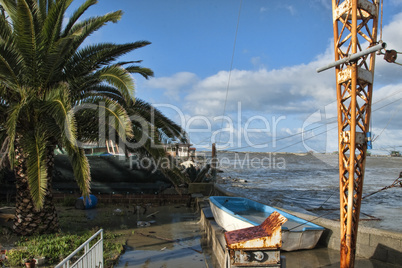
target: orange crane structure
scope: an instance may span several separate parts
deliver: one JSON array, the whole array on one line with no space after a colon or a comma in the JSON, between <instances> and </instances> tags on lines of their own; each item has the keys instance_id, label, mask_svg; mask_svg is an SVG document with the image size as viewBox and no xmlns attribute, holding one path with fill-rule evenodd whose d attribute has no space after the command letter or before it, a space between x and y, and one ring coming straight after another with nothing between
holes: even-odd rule
<instances>
[{"instance_id":1,"label":"orange crane structure","mask_svg":"<svg viewBox=\"0 0 402 268\"><path fill-rule=\"evenodd\" d=\"M332 0L335 62L331 65L318 70L319 71L335 67L338 117L340 200L340 267L354 267L356 244L364 178L369 128L373 90L373 83L376 51L386 47L385 43L377 43L379 8L379 0Z\"/></svg>"}]
</instances>

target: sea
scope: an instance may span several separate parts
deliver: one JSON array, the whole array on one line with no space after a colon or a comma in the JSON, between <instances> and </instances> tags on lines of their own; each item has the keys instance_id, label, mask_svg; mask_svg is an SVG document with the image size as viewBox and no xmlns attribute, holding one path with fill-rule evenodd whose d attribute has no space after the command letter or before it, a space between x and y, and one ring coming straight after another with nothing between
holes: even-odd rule
<instances>
[{"instance_id":1,"label":"sea","mask_svg":"<svg viewBox=\"0 0 402 268\"><path fill-rule=\"evenodd\" d=\"M219 174L217 182L225 190L238 196L242 196L265 204L339 221L339 179L338 154L324 154L306 153L302 154L290 153L268 153L219 151L217 155L219 161L218 166ZM359 226L365 226L398 232L402 232L402 178L400 178L402 170L402 157L378 156L367 156L366 161L360 219ZM210 152L204 152L206 157L210 159ZM395 186L380 190L391 185Z\"/></svg>"}]
</instances>

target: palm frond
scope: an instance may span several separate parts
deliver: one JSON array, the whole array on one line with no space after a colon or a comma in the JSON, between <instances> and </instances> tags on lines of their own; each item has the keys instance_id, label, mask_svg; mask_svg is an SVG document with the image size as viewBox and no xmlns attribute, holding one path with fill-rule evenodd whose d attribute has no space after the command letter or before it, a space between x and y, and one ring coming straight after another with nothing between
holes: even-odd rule
<instances>
[{"instance_id":1,"label":"palm frond","mask_svg":"<svg viewBox=\"0 0 402 268\"><path fill-rule=\"evenodd\" d=\"M148 79L150 77L154 76L154 72L151 69L138 66L128 66L130 67L125 67L126 70L131 73L137 73L141 75L145 78Z\"/></svg>"},{"instance_id":2,"label":"palm frond","mask_svg":"<svg viewBox=\"0 0 402 268\"><path fill-rule=\"evenodd\" d=\"M104 103L101 102L98 104L100 109L104 109L106 118L109 118L109 125L111 125L118 134L121 139L125 141L127 139L132 138L133 134L132 126L130 118L123 106L116 102L109 99L106 99Z\"/></svg>"},{"instance_id":3,"label":"palm frond","mask_svg":"<svg viewBox=\"0 0 402 268\"><path fill-rule=\"evenodd\" d=\"M0 0L0 4L8 15L10 17L11 21L16 21L18 17L17 14L17 5L16 1L2 0Z\"/></svg>"},{"instance_id":4,"label":"palm frond","mask_svg":"<svg viewBox=\"0 0 402 268\"><path fill-rule=\"evenodd\" d=\"M145 150L148 154L148 155L154 159L154 163L159 163L158 168L172 183L175 187L178 192L180 192L178 186L183 183L190 183L189 179L182 174L178 169L175 162L174 163L175 159L167 157L166 153L162 145L157 140L153 140L150 137L145 139L145 142L141 142L141 147L136 149ZM133 128L134 137L143 137L144 134L149 132L145 132L141 129ZM155 146L156 142L159 146Z\"/></svg>"},{"instance_id":5,"label":"palm frond","mask_svg":"<svg viewBox=\"0 0 402 268\"><path fill-rule=\"evenodd\" d=\"M61 37L66 37L70 32L71 34L71 30L74 25L78 20L84 13L88 8L97 3L97 0L88 0L80 6L73 14L70 18L66 26L61 34Z\"/></svg>"},{"instance_id":6,"label":"palm frond","mask_svg":"<svg viewBox=\"0 0 402 268\"><path fill-rule=\"evenodd\" d=\"M0 43L7 43L12 34L12 28L9 22L6 18L1 15L0 16Z\"/></svg>"},{"instance_id":7,"label":"palm frond","mask_svg":"<svg viewBox=\"0 0 402 268\"><path fill-rule=\"evenodd\" d=\"M46 97L45 101L42 105L45 113L52 116L58 127L61 138L63 143L69 142L72 146L76 146L76 140L77 132L75 119L74 112L71 108L71 102L68 96L67 88L61 86L60 88L52 90Z\"/></svg>"},{"instance_id":8,"label":"palm frond","mask_svg":"<svg viewBox=\"0 0 402 268\"><path fill-rule=\"evenodd\" d=\"M130 118L123 106L122 106L117 102L111 99L100 96L85 99L80 105L76 106L77 111L75 115L77 123L78 140L97 141L101 138L111 138L115 139L117 136L123 141L132 138L132 126Z\"/></svg>"},{"instance_id":9,"label":"palm frond","mask_svg":"<svg viewBox=\"0 0 402 268\"><path fill-rule=\"evenodd\" d=\"M21 63L21 58L19 54L15 53L16 52L7 48L3 45L0 45L0 82L18 86L19 88L19 84L18 73L20 73L21 68L20 61Z\"/></svg>"},{"instance_id":10,"label":"palm frond","mask_svg":"<svg viewBox=\"0 0 402 268\"><path fill-rule=\"evenodd\" d=\"M124 98L121 94L119 90L118 90L114 87L108 85L102 84L101 85L97 85L91 86L84 88L79 92L79 96L76 96L75 99L77 105L81 103L88 102L94 103L96 99L97 100L105 99L107 98L115 101L126 107L126 103Z\"/></svg>"},{"instance_id":11,"label":"palm frond","mask_svg":"<svg viewBox=\"0 0 402 268\"><path fill-rule=\"evenodd\" d=\"M168 118L164 115L157 109L148 103L142 100L137 98L135 103L127 108L130 115L135 114L141 117L155 125L155 128L159 129L170 138L174 139L178 139L182 142L188 142L185 131L177 124Z\"/></svg>"},{"instance_id":12,"label":"palm frond","mask_svg":"<svg viewBox=\"0 0 402 268\"><path fill-rule=\"evenodd\" d=\"M138 42L124 44L120 45L108 43L105 43L88 46L80 50L71 57L66 65L66 71L67 75L72 77L79 75L85 75L93 70L100 68L109 64L116 60L119 57L138 48L143 47L151 43L147 41L136 41ZM116 64L120 66L120 63Z\"/></svg>"},{"instance_id":13,"label":"palm frond","mask_svg":"<svg viewBox=\"0 0 402 268\"><path fill-rule=\"evenodd\" d=\"M101 16L90 18L80 23L76 23L71 29L69 32L69 35L79 35L76 39L73 46L73 50L77 50L88 36L99 29L107 23L110 22L114 22L114 23L121 19L122 13L122 11L118 11L110 13L109 13L103 16Z\"/></svg>"},{"instance_id":14,"label":"palm frond","mask_svg":"<svg viewBox=\"0 0 402 268\"><path fill-rule=\"evenodd\" d=\"M27 164L27 177L31 195L34 202L35 206L38 210L42 209L43 205L44 198L47 188L47 170L46 159L47 155L46 148L47 147L46 134L43 130L38 129L31 134L33 135L26 135L22 136L21 143L24 149L24 153L29 156L26 158Z\"/></svg>"},{"instance_id":15,"label":"palm frond","mask_svg":"<svg viewBox=\"0 0 402 268\"><path fill-rule=\"evenodd\" d=\"M17 133L17 127L20 115L21 110L22 110L25 103L21 101L21 103L14 104L9 107L8 117L6 123L7 134L9 138L9 147L8 151L11 167L12 168L14 168L14 164L15 154L14 145Z\"/></svg>"},{"instance_id":16,"label":"palm frond","mask_svg":"<svg viewBox=\"0 0 402 268\"><path fill-rule=\"evenodd\" d=\"M45 3L40 3L41 16L43 20L43 26L41 30L42 41L43 43L41 45L46 52L53 48L54 43L58 41L63 22L64 14L66 10L67 6L66 0L59 0L53 5L51 9L47 11ZM45 12L45 14L42 13Z\"/></svg>"},{"instance_id":17,"label":"palm frond","mask_svg":"<svg viewBox=\"0 0 402 268\"><path fill-rule=\"evenodd\" d=\"M66 60L64 59L71 54L71 47L75 37L73 36L69 36L64 38L61 38L55 42L51 50L49 50L43 60L43 64L41 70L41 76L43 79L42 81L43 85L47 85L49 87L56 85L61 81L66 81L65 77L66 77L64 68Z\"/></svg>"},{"instance_id":18,"label":"palm frond","mask_svg":"<svg viewBox=\"0 0 402 268\"><path fill-rule=\"evenodd\" d=\"M13 21L14 31L18 38L16 44L18 51L22 55L25 69L24 72L24 76L27 82L28 82L32 85L36 85L37 73L38 69L37 62L37 42L40 43L40 39L37 31L38 31L37 27L39 27L37 21L37 6L33 3L27 3L27 1L17 1L17 12L18 20Z\"/></svg>"},{"instance_id":19,"label":"palm frond","mask_svg":"<svg viewBox=\"0 0 402 268\"><path fill-rule=\"evenodd\" d=\"M44 21L46 20L47 14L47 0L38 0L38 5L40 12L41 20Z\"/></svg>"},{"instance_id":20,"label":"palm frond","mask_svg":"<svg viewBox=\"0 0 402 268\"><path fill-rule=\"evenodd\" d=\"M96 72L95 76L98 76L101 81L104 81L112 85L117 88L125 99L126 103L131 103L134 99L134 82L131 76L125 69L118 66L107 66Z\"/></svg>"},{"instance_id":21,"label":"palm frond","mask_svg":"<svg viewBox=\"0 0 402 268\"><path fill-rule=\"evenodd\" d=\"M83 196L85 197L89 197L90 191L90 184L91 180L90 171L90 166L87 158L84 153L82 149L75 147L70 144L66 144L64 148L65 148L70 159L70 162L72 165L74 176Z\"/></svg>"},{"instance_id":22,"label":"palm frond","mask_svg":"<svg viewBox=\"0 0 402 268\"><path fill-rule=\"evenodd\" d=\"M6 167L7 166L8 152L9 144L9 140L8 136L5 135L5 131L1 131L1 140L0 138L2 145L0 151L0 169L2 169Z\"/></svg>"}]
</instances>

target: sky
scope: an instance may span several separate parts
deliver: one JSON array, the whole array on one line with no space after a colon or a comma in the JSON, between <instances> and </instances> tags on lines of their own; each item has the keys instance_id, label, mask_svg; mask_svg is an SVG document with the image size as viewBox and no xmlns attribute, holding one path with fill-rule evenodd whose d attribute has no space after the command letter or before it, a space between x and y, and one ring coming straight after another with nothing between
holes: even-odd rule
<instances>
[{"instance_id":1,"label":"sky","mask_svg":"<svg viewBox=\"0 0 402 268\"><path fill-rule=\"evenodd\" d=\"M198 150L210 150L212 143L217 143L218 149L237 151L283 152L312 152L329 153L338 150L337 133L335 73L334 68L317 74L316 69L334 61L333 44L332 1L328 0L157 0L102 0L86 12L86 16L102 15L112 11L124 10L122 20L115 24L108 24L88 38L85 45L102 42L124 43L145 40L153 43L124 56L121 60L142 60L141 66L151 68L156 75L148 80L140 76L134 76L136 87L135 97L149 102L186 130L193 145ZM402 111L402 65L386 63L380 54L376 59L371 128L373 139L372 154L388 154L393 150L402 150L402 122L399 115ZM383 9L382 40L388 44L387 48L402 52L402 0L385 0ZM75 0L70 11L83 2ZM397 61L402 64L402 54Z\"/></svg>"}]
</instances>

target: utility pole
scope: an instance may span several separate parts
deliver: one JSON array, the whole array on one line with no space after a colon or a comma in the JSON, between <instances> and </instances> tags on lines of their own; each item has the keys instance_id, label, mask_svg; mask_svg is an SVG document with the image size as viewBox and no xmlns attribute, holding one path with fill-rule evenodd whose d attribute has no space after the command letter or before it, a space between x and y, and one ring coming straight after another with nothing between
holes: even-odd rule
<instances>
[{"instance_id":1,"label":"utility pole","mask_svg":"<svg viewBox=\"0 0 402 268\"><path fill-rule=\"evenodd\" d=\"M356 244L364 177L367 148L366 136L369 131L369 126L371 111L375 59L375 51L352 60L347 60L351 55L361 52L367 48L378 45L377 40L377 34L379 7L379 0L332 0L335 60L347 59L341 64L336 67L336 78L338 121L339 161L340 195L340 223L341 227L340 238L341 242L340 249L340 267L354 267Z\"/></svg>"},{"instance_id":2,"label":"utility pole","mask_svg":"<svg viewBox=\"0 0 402 268\"><path fill-rule=\"evenodd\" d=\"M211 164L212 178L213 182L216 182L217 166L217 160L216 149L216 145L214 142L212 145L211 160Z\"/></svg>"}]
</instances>

